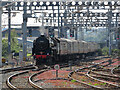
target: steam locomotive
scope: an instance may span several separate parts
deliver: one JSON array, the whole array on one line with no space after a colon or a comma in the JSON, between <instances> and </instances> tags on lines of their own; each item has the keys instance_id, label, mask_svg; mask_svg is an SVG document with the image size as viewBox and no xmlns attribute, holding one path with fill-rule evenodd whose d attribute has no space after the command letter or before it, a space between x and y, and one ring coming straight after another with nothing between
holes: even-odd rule
<instances>
[{"instance_id":1,"label":"steam locomotive","mask_svg":"<svg viewBox=\"0 0 120 90\"><path fill-rule=\"evenodd\" d=\"M39 37L35 40L34 40L33 44L32 53L33 56L36 61L36 65L40 65L42 63L50 63L62 61L67 61L76 59L80 58L84 58L88 55L92 55L93 54L99 49L100 49L100 48L99 44L93 42L89 42L81 41L73 40L62 38L55 38L57 37L50 38L45 37L47 36L42 35Z\"/></svg>"}]
</instances>

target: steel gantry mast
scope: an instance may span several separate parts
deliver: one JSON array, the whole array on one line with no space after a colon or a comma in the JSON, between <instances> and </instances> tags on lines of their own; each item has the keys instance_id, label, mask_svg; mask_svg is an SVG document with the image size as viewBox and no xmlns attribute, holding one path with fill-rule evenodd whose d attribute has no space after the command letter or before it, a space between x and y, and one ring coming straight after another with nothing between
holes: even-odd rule
<instances>
[{"instance_id":1,"label":"steel gantry mast","mask_svg":"<svg viewBox=\"0 0 120 90\"><path fill-rule=\"evenodd\" d=\"M60 13L60 9L59 11L60 7L59 2L58 3L58 37L60 37L60 28L59 21Z\"/></svg>"},{"instance_id":2,"label":"steel gantry mast","mask_svg":"<svg viewBox=\"0 0 120 90\"><path fill-rule=\"evenodd\" d=\"M11 6L8 6L8 51L9 61L7 62L11 63L12 62L11 59L12 59L11 52Z\"/></svg>"},{"instance_id":3,"label":"steel gantry mast","mask_svg":"<svg viewBox=\"0 0 120 90\"><path fill-rule=\"evenodd\" d=\"M2 65L2 29L1 27L2 23L1 25L2 21L2 1L0 1L0 68Z\"/></svg>"},{"instance_id":4,"label":"steel gantry mast","mask_svg":"<svg viewBox=\"0 0 120 90\"><path fill-rule=\"evenodd\" d=\"M23 13L24 11L23 16L23 22L22 26L23 34L23 60L26 60L27 58L27 2L24 2L23 9Z\"/></svg>"},{"instance_id":5,"label":"steel gantry mast","mask_svg":"<svg viewBox=\"0 0 120 90\"><path fill-rule=\"evenodd\" d=\"M112 17L112 6L110 6L110 8L108 12L108 32L109 44L109 55L111 55L111 31L112 25L111 27Z\"/></svg>"}]
</instances>

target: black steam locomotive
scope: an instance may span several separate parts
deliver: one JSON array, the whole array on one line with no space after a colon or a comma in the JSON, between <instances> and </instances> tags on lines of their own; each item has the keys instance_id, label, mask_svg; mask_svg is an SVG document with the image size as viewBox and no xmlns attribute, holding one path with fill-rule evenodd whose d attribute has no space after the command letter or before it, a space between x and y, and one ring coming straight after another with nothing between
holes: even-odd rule
<instances>
[{"instance_id":1,"label":"black steam locomotive","mask_svg":"<svg viewBox=\"0 0 120 90\"><path fill-rule=\"evenodd\" d=\"M50 43L49 45L49 40L43 35L42 35L39 37L35 40L34 40L33 44L32 53L33 56L35 60L36 58L36 65L40 65L42 63L47 62L45 61L50 59L51 52Z\"/></svg>"},{"instance_id":2,"label":"black steam locomotive","mask_svg":"<svg viewBox=\"0 0 120 90\"><path fill-rule=\"evenodd\" d=\"M91 42L80 41L71 39L70 41L70 39L62 38L55 38L57 37L49 38L45 37L47 36L42 35L39 37L35 40L34 40L33 44L32 55L33 55L35 60L36 60L36 65L40 65L42 63L52 63L64 61L64 62L70 60L78 59L79 58L83 58L87 56L87 55L91 55L95 53L100 47L97 43Z\"/></svg>"}]
</instances>

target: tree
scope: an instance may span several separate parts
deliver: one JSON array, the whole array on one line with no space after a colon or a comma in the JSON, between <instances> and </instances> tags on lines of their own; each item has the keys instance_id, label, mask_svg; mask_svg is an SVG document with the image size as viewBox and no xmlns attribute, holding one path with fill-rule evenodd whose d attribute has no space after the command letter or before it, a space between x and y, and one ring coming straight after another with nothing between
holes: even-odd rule
<instances>
[{"instance_id":1,"label":"tree","mask_svg":"<svg viewBox=\"0 0 120 90\"><path fill-rule=\"evenodd\" d=\"M3 39L2 42L2 56L7 56L8 54L8 40L7 39Z\"/></svg>"},{"instance_id":2,"label":"tree","mask_svg":"<svg viewBox=\"0 0 120 90\"><path fill-rule=\"evenodd\" d=\"M14 28L12 31L11 29L11 51L15 51L15 53L18 53L21 49L18 43L18 41L16 37L17 37L17 34ZM5 58L8 54L8 41L7 36L8 38L8 33L4 36L6 36L6 39L3 39L2 42L2 54Z\"/></svg>"},{"instance_id":3,"label":"tree","mask_svg":"<svg viewBox=\"0 0 120 90\"><path fill-rule=\"evenodd\" d=\"M108 34L107 36L107 31L105 30L101 30L103 31L93 32L88 32L85 36L85 40L88 41L92 41L101 42L105 42L106 39L107 41Z\"/></svg>"}]
</instances>

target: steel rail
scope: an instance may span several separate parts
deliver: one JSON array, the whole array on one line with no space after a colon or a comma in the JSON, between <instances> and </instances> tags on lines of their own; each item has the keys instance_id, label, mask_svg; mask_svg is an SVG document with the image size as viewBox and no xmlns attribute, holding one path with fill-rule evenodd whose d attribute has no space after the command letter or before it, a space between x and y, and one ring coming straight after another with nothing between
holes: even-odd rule
<instances>
[{"instance_id":1,"label":"steel rail","mask_svg":"<svg viewBox=\"0 0 120 90\"><path fill-rule=\"evenodd\" d=\"M69 73L68 77L69 79L77 81L79 83L83 84L92 88L99 89L101 89L101 87L96 87L98 86L91 85L87 83L83 82L71 77L74 72L75 74L74 70L73 72ZM81 68L81 70L82 70L82 69Z\"/></svg>"},{"instance_id":2,"label":"steel rail","mask_svg":"<svg viewBox=\"0 0 120 90\"><path fill-rule=\"evenodd\" d=\"M28 71L19 72L21 73L16 73L12 75L8 78L6 84L7 82L8 87L14 90L20 90L12 84L11 81L13 77L26 73L27 73L31 70L26 70ZM46 68L47 70L47 67L43 67L39 69L36 70L41 70ZM31 85L32 85L32 84L31 83Z\"/></svg>"},{"instance_id":3,"label":"steel rail","mask_svg":"<svg viewBox=\"0 0 120 90\"><path fill-rule=\"evenodd\" d=\"M26 65L28 66L20 67L12 68L4 69L0 71L2 73L6 73L14 71L26 70L31 69L35 69L37 67L32 65Z\"/></svg>"},{"instance_id":4,"label":"steel rail","mask_svg":"<svg viewBox=\"0 0 120 90\"><path fill-rule=\"evenodd\" d=\"M111 69L111 73L114 75L118 77L120 77L120 76L119 76L115 74L114 74L114 70L119 67L120 67L120 65L117 66Z\"/></svg>"},{"instance_id":5,"label":"steel rail","mask_svg":"<svg viewBox=\"0 0 120 90\"><path fill-rule=\"evenodd\" d=\"M110 83L106 81L95 78L89 75L91 71L90 69L87 73L87 76L95 80L106 83L113 86L120 88L120 86L115 84Z\"/></svg>"},{"instance_id":6,"label":"steel rail","mask_svg":"<svg viewBox=\"0 0 120 90\"><path fill-rule=\"evenodd\" d=\"M92 69L94 70L91 70L91 73L97 74L98 75L110 77L115 78L119 78L119 77L114 75L113 77L113 75L105 74L102 73L102 74L95 71L93 71L96 69Z\"/></svg>"},{"instance_id":7,"label":"steel rail","mask_svg":"<svg viewBox=\"0 0 120 90\"><path fill-rule=\"evenodd\" d=\"M28 80L29 84L34 87L34 88L43 90L43 87L39 86L38 85L34 83L33 78L33 77L37 76L37 75L42 73L46 71L48 71L48 69L44 70L41 70L41 71L30 76Z\"/></svg>"},{"instance_id":8,"label":"steel rail","mask_svg":"<svg viewBox=\"0 0 120 90\"><path fill-rule=\"evenodd\" d=\"M71 77L73 73L79 72L80 71L84 69L89 69L97 66L98 65L108 62L110 59L109 60L98 63L94 65L92 65L78 69L76 69L76 70L71 72L68 74L68 78L75 80L80 83L84 84L91 87L99 89L103 89L101 87L93 86L95 85L90 85L86 83L75 79ZM87 71L87 73L88 73L88 72ZM97 81L98 81L98 80L97 79Z\"/></svg>"},{"instance_id":9,"label":"steel rail","mask_svg":"<svg viewBox=\"0 0 120 90\"><path fill-rule=\"evenodd\" d=\"M20 90L12 84L11 81L13 78L13 77L26 73L30 72L29 71L28 69L27 71L19 72L21 73L16 73L12 75L8 78L6 84L7 82L8 87L12 89L13 90Z\"/></svg>"}]
</instances>

